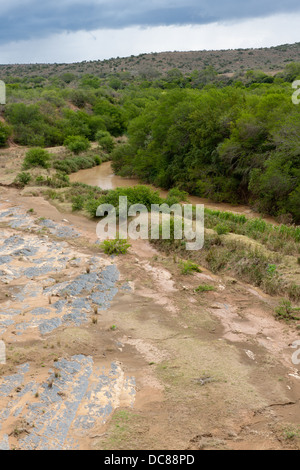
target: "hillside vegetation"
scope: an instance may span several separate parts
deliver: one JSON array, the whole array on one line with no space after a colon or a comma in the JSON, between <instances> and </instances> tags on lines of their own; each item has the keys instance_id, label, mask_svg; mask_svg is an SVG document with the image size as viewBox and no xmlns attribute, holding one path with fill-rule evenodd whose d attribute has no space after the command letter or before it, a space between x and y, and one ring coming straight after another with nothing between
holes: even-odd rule
<instances>
[{"instance_id":1,"label":"hillside vegetation","mask_svg":"<svg viewBox=\"0 0 300 470\"><path fill-rule=\"evenodd\" d=\"M212 63L184 74L178 67L168 70L163 74L135 74L133 68L129 71L91 74L86 63L81 71L72 72L71 64L61 74L53 75L54 66L48 66L48 76L42 66L22 66L28 72L33 69L41 74L6 75L7 101L0 123L0 146L4 147L10 143L32 147L51 147L64 145L77 157L77 164L72 164L72 154L67 162L57 161L54 166L61 176L101 161L93 155L88 162L79 162L78 154L89 151L90 143L97 141L108 159L112 158L115 172L123 176L136 176L144 181L168 189L175 187L195 195L209 198L218 202L247 203L264 213L279 217L284 223L300 223L300 164L299 153L300 107L293 104L291 83L300 76L300 63L287 63L284 69L273 76L258 70L249 70L229 76L219 73ZM298 45L269 49L269 54L296 50ZM22 72L22 68L3 66L2 73ZM125 135L127 140L115 148L115 139Z\"/></svg>"},{"instance_id":2,"label":"hillside vegetation","mask_svg":"<svg viewBox=\"0 0 300 470\"><path fill-rule=\"evenodd\" d=\"M268 72L275 73L283 69L287 63L298 61L300 52L300 43L275 46L270 48L254 48L231 50L212 50L181 52L180 51L144 54L122 58L118 57L100 61L87 61L71 64L62 63L58 64L0 65L0 75L5 77L9 75L27 77L39 75L48 78L70 72L79 76L85 73L93 74L103 78L109 74L126 72L135 77L140 76L151 79L156 78L177 67L184 75L197 70L201 70L208 66L212 66L220 73L229 73L233 74L243 72L250 69L261 70Z\"/></svg>"},{"instance_id":3,"label":"hillside vegetation","mask_svg":"<svg viewBox=\"0 0 300 470\"><path fill-rule=\"evenodd\" d=\"M0 357L0 449L24 450L56 449L113 450L170 449L204 450L279 449L300 449L299 375L297 369L300 322L300 148L299 143L300 107L292 103L292 81L300 79L299 44L258 51L243 51L160 54L97 63L0 67L1 78L7 83L7 105L0 108L0 344ZM115 233L114 240L99 232L99 204L110 204L119 216L119 196L126 196L132 214L136 204L147 206L204 202L190 195L206 196L217 202L205 200L203 249L188 251L189 234L185 219L161 217L158 228L149 216L128 217L128 240ZM180 222L185 229L179 237L173 232ZM230 61L234 73L226 72L224 61ZM112 167L120 176L136 177L125 179L112 175ZM132 236L133 225L143 239ZM257 65L260 56L271 63ZM158 229L159 239L154 238L152 228ZM190 214L196 221L196 206ZM165 223L171 230L165 238ZM231 201L236 207L219 201Z\"/></svg>"}]
</instances>

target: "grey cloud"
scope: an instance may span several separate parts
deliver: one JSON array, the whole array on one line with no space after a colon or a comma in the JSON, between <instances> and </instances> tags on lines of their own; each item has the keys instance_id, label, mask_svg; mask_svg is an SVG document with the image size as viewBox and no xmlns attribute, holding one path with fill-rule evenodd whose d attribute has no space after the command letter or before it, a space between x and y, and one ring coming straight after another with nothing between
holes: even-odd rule
<instances>
[{"instance_id":1,"label":"grey cloud","mask_svg":"<svg viewBox=\"0 0 300 470\"><path fill-rule=\"evenodd\" d=\"M38 0L10 0L0 8L0 43L3 44L14 41L40 38L65 31L75 32L81 30L89 31L97 29L118 29L133 26L183 25L188 24L206 24L217 21L225 21L267 16L276 13L290 13L300 10L299 0L288 0L284 2L277 0L254 0L250 1L242 0L184 0L88 0L84 1L76 0L46 0L42 2Z\"/></svg>"}]
</instances>

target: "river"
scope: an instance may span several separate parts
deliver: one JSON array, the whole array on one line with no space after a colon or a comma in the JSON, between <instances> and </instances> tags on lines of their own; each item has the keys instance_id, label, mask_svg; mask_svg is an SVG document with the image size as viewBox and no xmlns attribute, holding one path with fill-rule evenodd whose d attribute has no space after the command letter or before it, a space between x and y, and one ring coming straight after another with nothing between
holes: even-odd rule
<instances>
[{"instance_id":1,"label":"river","mask_svg":"<svg viewBox=\"0 0 300 470\"><path fill-rule=\"evenodd\" d=\"M142 183L137 179L120 177L114 174L112 169L111 162L105 162L99 166L89 169L79 171L70 175L70 181L84 183L92 186L96 186L106 190L111 190L120 187L129 187ZM194 196L189 196L189 201L193 204L203 204L208 208L215 210L228 211L238 214L243 214L249 217L256 217L260 218L262 215L254 211L248 206L242 205L235 205L224 203L217 203L207 199ZM161 197L166 197L168 192L164 190L155 187L151 185L146 185L160 192ZM277 223L272 217L264 217L265 220L272 223Z\"/></svg>"}]
</instances>

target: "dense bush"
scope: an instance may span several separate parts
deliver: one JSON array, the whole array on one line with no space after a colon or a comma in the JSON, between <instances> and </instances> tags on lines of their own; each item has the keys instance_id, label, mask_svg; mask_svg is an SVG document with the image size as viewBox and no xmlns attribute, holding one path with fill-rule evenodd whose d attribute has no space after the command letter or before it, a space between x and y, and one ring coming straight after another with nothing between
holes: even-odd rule
<instances>
[{"instance_id":1,"label":"dense bush","mask_svg":"<svg viewBox=\"0 0 300 470\"><path fill-rule=\"evenodd\" d=\"M7 126L0 122L0 147L4 147L7 143L7 141L11 134L11 129Z\"/></svg>"},{"instance_id":2,"label":"dense bush","mask_svg":"<svg viewBox=\"0 0 300 470\"><path fill-rule=\"evenodd\" d=\"M300 123L300 108L292 103L290 86L263 83L252 88L226 87L222 89L211 87L202 91L175 89L164 93L157 103L149 103L139 116L131 121L128 128L129 142L113 151L113 169L122 176L136 176L144 181L167 189L175 186L190 193L220 202L225 201L233 203L252 203L262 212L278 216L291 214L292 218L296 223L300 223L300 147L299 143Z\"/></svg>"},{"instance_id":3,"label":"dense bush","mask_svg":"<svg viewBox=\"0 0 300 470\"><path fill-rule=\"evenodd\" d=\"M80 101L82 94L80 90L63 90L50 88L46 88L38 93L31 91L22 91L9 90L10 97L10 101L21 100L22 102L13 102L6 107L5 115L8 122L13 128L14 141L21 145L38 146L49 146L62 145L65 139L69 136L81 136L93 141L97 132L100 130L106 131L105 120L111 120L110 116L90 114L84 109L77 110L69 109L70 104L83 108L96 100L87 91L83 92L84 97L83 101ZM27 104L27 101L33 101L35 104Z\"/></svg>"},{"instance_id":4,"label":"dense bush","mask_svg":"<svg viewBox=\"0 0 300 470\"><path fill-rule=\"evenodd\" d=\"M105 99L101 99L95 104L94 109L95 114L102 117L105 123L107 130L115 137L122 135L125 131L127 126L126 117L125 113L122 107L114 105Z\"/></svg>"},{"instance_id":5,"label":"dense bush","mask_svg":"<svg viewBox=\"0 0 300 470\"><path fill-rule=\"evenodd\" d=\"M174 188L169 191L167 198L165 202L170 206L174 205L172 204L177 204L188 201L188 193L184 191L182 191L177 188Z\"/></svg>"},{"instance_id":6,"label":"dense bush","mask_svg":"<svg viewBox=\"0 0 300 470\"><path fill-rule=\"evenodd\" d=\"M300 64L299 62L297 63L293 63L287 64L283 72L280 74L278 75L281 77L285 80L289 82L292 82L298 78L299 80L300 78Z\"/></svg>"},{"instance_id":7,"label":"dense bush","mask_svg":"<svg viewBox=\"0 0 300 470\"><path fill-rule=\"evenodd\" d=\"M128 208L132 205L137 204L142 204L146 206L149 211L152 204L161 204L162 200L160 197L158 192L151 189L146 186L138 185L138 186L126 188L118 188L115 190L110 191L105 195L98 199L94 199L88 200L85 207L91 216L94 217L96 216L97 209L100 205L105 204L109 204L113 206L118 210L119 204L119 196L126 196L127 200Z\"/></svg>"},{"instance_id":8,"label":"dense bush","mask_svg":"<svg viewBox=\"0 0 300 470\"><path fill-rule=\"evenodd\" d=\"M67 158L63 160L55 160L53 163L53 167L57 170L64 173L69 174L79 171L79 170L91 168L99 164L99 157L89 156L76 156L72 158Z\"/></svg>"},{"instance_id":9,"label":"dense bush","mask_svg":"<svg viewBox=\"0 0 300 470\"><path fill-rule=\"evenodd\" d=\"M115 144L114 140L108 131L99 131L96 135L96 139L99 144L105 152L110 153L112 152L115 146Z\"/></svg>"},{"instance_id":10,"label":"dense bush","mask_svg":"<svg viewBox=\"0 0 300 470\"><path fill-rule=\"evenodd\" d=\"M44 103L40 106L36 104L32 105L27 105L23 103L14 103L7 106L6 111L6 117L8 121L13 127L13 134L15 142L22 145L35 146L51 146L63 144L63 135L56 122L57 118L55 114L55 106L48 103ZM44 105L44 112L42 112L42 106Z\"/></svg>"},{"instance_id":11,"label":"dense bush","mask_svg":"<svg viewBox=\"0 0 300 470\"><path fill-rule=\"evenodd\" d=\"M80 153L92 141L98 140L106 154L103 159L113 157L113 168L120 176L136 176L142 180L167 189L173 188L220 202L243 203L250 204L261 212L277 216L279 221L300 222L300 159L299 140L300 106L293 105L291 82L300 77L300 63L288 63L282 72L275 77L258 70L246 70L233 77L222 76L209 64L185 76L180 69L168 70L164 75L151 68L143 70L135 77L126 72L98 76L90 74L78 74L61 71L59 76L44 77L32 74L25 77L7 77L8 104L5 110L5 116L8 126L0 123L0 146L6 145L11 128L13 140L18 144L33 147L51 147L68 142L72 151ZM69 174L76 167L69 163L56 164L59 170ZM114 145L113 137L125 135L129 138L124 145ZM180 196L174 193L168 197L168 204L179 202Z\"/></svg>"},{"instance_id":12,"label":"dense bush","mask_svg":"<svg viewBox=\"0 0 300 470\"><path fill-rule=\"evenodd\" d=\"M108 255L115 255L126 254L131 245L127 242L127 240L117 238L114 240L106 240L102 242L100 246L104 253Z\"/></svg>"},{"instance_id":13,"label":"dense bush","mask_svg":"<svg viewBox=\"0 0 300 470\"><path fill-rule=\"evenodd\" d=\"M32 148L27 152L23 163L23 167L24 169L28 169L34 167L50 168L50 162L51 158L49 153L44 149L40 148Z\"/></svg>"},{"instance_id":14,"label":"dense bush","mask_svg":"<svg viewBox=\"0 0 300 470\"><path fill-rule=\"evenodd\" d=\"M72 201L72 211L74 212L82 210L84 207L85 202L85 198L81 195L77 195L79 196L73 196Z\"/></svg>"},{"instance_id":15,"label":"dense bush","mask_svg":"<svg viewBox=\"0 0 300 470\"><path fill-rule=\"evenodd\" d=\"M90 147L90 143L88 139L84 137L80 136L69 136L64 142L65 147L66 147L75 154L78 154L88 150Z\"/></svg>"},{"instance_id":16,"label":"dense bush","mask_svg":"<svg viewBox=\"0 0 300 470\"><path fill-rule=\"evenodd\" d=\"M53 188L64 188L70 185L69 177L65 173L57 172L52 178L48 177L46 180L46 185Z\"/></svg>"}]
</instances>

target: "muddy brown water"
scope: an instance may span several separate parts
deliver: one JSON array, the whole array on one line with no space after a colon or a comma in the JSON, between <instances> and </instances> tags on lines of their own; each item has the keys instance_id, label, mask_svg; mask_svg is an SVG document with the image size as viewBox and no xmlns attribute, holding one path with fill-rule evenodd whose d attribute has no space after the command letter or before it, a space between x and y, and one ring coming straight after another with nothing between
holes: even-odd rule
<instances>
[{"instance_id":1,"label":"muddy brown water","mask_svg":"<svg viewBox=\"0 0 300 470\"><path fill-rule=\"evenodd\" d=\"M142 183L138 179L121 177L114 174L112 169L111 162L106 162L99 166L89 169L79 171L70 175L70 181L84 183L92 186L96 186L106 190L111 190L120 187L131 187ZM203 204L208 208L215 210L228 211L238 214L243 214L249 217L256 217L260 218L262 215L254 211L250 207L243 205L233 205L225 203L217 203L207 199L194 196L189 196L189 201L193 204ZM168 192L159 188L157 188L152 185L146 185L153 189L158 190L161 197L167 197ZM272 223L276 223L275 220L270 217L264 217L264 220Z\"/></svg>"}]
</instances>

